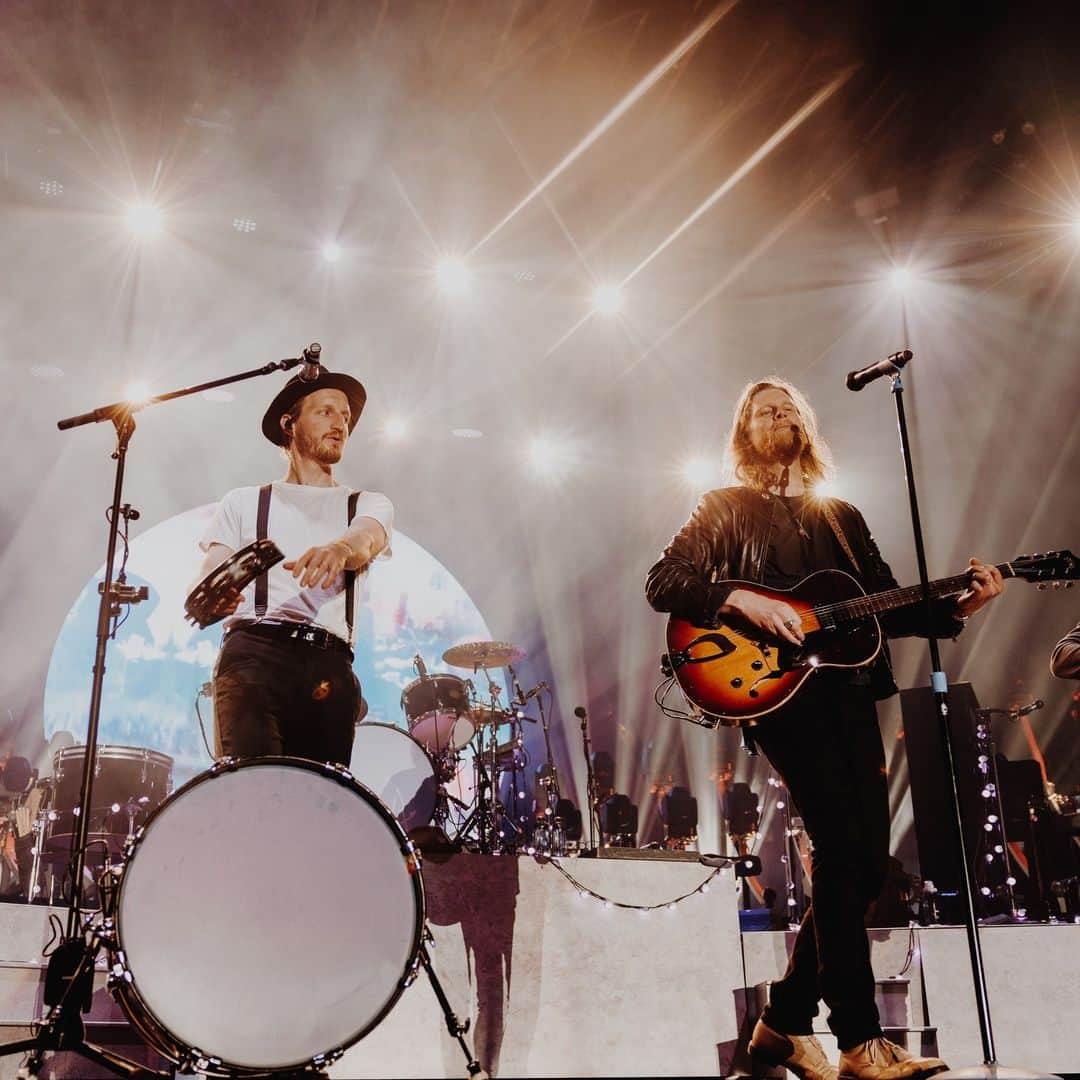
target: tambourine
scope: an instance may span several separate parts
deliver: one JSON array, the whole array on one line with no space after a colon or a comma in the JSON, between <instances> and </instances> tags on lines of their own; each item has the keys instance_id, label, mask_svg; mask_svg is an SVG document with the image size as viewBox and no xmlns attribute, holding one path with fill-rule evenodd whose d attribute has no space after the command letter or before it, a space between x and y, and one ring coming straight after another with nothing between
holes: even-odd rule
<instances>
[{"instance_id":1,"label":"tambourine","mask_svg":"<svg viewBox=\"0 0 1080 1080\"><path fill-rule=\"evenodd\" d=\"M284 555L271 539L259 539L235 552L201 580L190 592L185 602L186 618L202 630L218 621L225 616L213 613L224 595L231 591L241 592L256 578L284 559Z\"/></svg>"}]
</instances>

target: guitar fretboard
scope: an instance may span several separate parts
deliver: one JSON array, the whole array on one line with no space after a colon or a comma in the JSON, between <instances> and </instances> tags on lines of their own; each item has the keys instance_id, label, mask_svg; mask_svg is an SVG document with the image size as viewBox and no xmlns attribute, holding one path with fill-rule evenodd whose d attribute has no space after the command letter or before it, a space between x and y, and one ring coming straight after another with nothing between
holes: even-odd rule
<instances>
[{"instance_id":1,"label":"guitar fretboard","mask_svg":"<svg viewBox=\"0 0 1080 1080\"><path fill-rule=\"evenodd\" d=\"M866 617L919 602L923 598L920 584L891 590L815 607L813 611L823 625ZM934 599L959 594L967 588L970 582L970 575L967 573L929 582L930 597ZM997 566L1004 578L1017 576L1008 562Z\"/></svg>"}]
</instances>

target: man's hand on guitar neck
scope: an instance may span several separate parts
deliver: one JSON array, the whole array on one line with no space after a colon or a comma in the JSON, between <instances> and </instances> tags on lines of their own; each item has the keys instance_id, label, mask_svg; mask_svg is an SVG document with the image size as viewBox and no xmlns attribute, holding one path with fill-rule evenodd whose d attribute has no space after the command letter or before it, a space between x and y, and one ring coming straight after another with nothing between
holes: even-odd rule
<instances>
[{"instance_id":1,"label":"man's hand on guitar neck","mask_svg":"<svg viewBox=\"0 0 1080 1080\"><path fill-rule=\"evenodd\" d=\"M995 565L983 563L973 556L969 561L971 579L969 588L957 596L957 616L966 619L1003 592L1003 577Z\"/></svg>"},{"instance_id":2,"label":"man's hand on guitar neck","mask_svg":"<svg viewBox=\"0 0 1080 1080\"><path fill-rule=\"evenodd\" d=\"M763 596L747 589L733 589L719 613L723 615L736 615L752 625L776 638L798 645L804 641L805 635L801 628L800 616L788 603Z\"/></svg>"}]
</instances>

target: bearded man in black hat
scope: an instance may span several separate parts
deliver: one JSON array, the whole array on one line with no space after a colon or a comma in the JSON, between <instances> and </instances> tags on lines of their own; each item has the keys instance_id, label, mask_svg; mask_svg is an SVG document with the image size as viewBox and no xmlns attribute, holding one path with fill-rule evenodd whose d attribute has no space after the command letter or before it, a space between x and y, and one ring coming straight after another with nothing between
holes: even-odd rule
<instances>
[{"instance_id":1,"label":"bearded man in black hat","mask_svg":"<svg viewBox=\"0 0 1080 1080\"><path fill-rule=\"evenodd\" d=\"M226 616L224 642L212 677L218 753L237 757L287 755L348 765L361 692L352 668L354 596L374 559L389 556L394 507L382 493L351 491L332 476L366 401L366 391L355 378L323 369L314 381L293 377L271 403L261 423L264 436L284 451L289 464L284 479L260 487L244 487L227 492L199 543L205 554L202 577L233 553L260 538L273 539L287 557L241 592L229 592L218 605L218 614Z\"/></svg>"}]
</instances>

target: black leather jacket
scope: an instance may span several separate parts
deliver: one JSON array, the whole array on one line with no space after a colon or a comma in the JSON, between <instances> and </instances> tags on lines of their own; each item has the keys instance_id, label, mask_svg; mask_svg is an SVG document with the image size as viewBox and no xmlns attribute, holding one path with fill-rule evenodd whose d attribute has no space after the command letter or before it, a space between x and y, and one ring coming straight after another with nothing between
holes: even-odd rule
<instances>
[{"instance_id":1,"label":"black leather jacket","mask_svg":"<svg viewBox=\"0 0 1080 1080\"><path fill-rule=\"evenodd\" d=\"M1062 638L1055 646L1051 658L1051 670L1054 675L1061 678L1080 678L1080 622L1076 627Z\"/></svg>"},{"instance_id":2,"label":"black leather jacket","mask_svg":"<svg viewBox=\"0 0 1080 1080\"><path fill-rule=\"evenodd\" d=\"M745 487L729 487L706 492L692 515L647 574L646 597L654 608L704 627L716 626L719 611L733 587L723 583L729 579L762 582L778 502L773 496ZM879 550L860 512L853 506L836 498L828 501L858 562L857 579L868 594L896 588L898 584ZM886 636L926 635L931 629L937 637L956 637L964 624L955 614L955 600L934 601L932 627L927 627L921 603L878 616ZM897 693L886 647L870 670L870 679L877 699Z\"/></svg>"}]
</instances>

